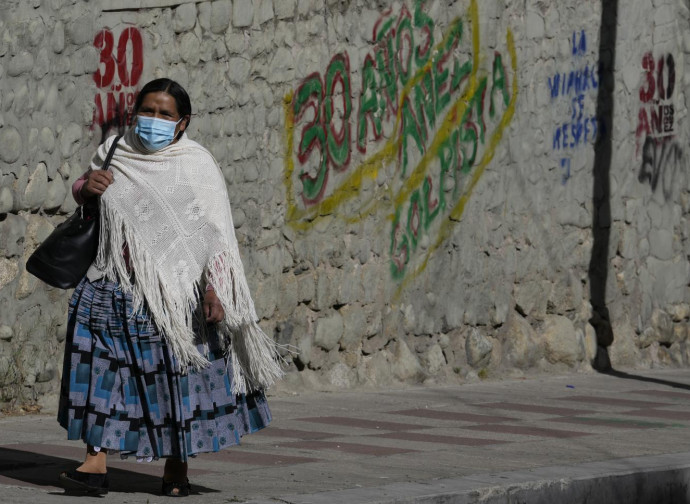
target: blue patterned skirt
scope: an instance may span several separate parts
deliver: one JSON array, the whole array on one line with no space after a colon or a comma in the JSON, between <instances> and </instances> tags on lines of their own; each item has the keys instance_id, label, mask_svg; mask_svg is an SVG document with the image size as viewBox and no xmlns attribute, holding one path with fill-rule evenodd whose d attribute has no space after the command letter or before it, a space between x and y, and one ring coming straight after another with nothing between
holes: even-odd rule
<instances>
[{"instance_id":1,"label":"blue patterned skirt","mask_svg":"<svg viewBox=\"0 0 690 504\"><path fill-rule=\"evenodd\" d=\"M214 452L239 443L243 435L258 431L269 424L271 416L263 391L240 396L232 393L232 368L221 349L212 327L205 343L199 341L198 348L211 363L207 368L182 374L177 361L145 309L133 314L131 296L123 293L117 283L101 280L91 282L85 278L75 290L69 305L69 314L58 416L58 422L68 431L68 439L80 439L92 446L121 452L122 456L133 455L146 459L166 457L186 458L204 452Z\"/></svg>"}]
</instances>

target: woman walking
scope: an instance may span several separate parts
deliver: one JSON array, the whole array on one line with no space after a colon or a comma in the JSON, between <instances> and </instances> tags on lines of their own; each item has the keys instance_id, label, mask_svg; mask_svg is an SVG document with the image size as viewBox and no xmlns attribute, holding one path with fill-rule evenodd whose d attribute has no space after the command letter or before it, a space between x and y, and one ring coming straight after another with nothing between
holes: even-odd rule
<instances>
[{"instance_id":1,"label":"woman walking","mask_svg":"<svg viewBox=\"0 0 690 504\"><path fill-rule=\"evenodd\" d=\"M73 185L73 194L80 205L94 198L100 198L100 240L98 257L71 297L58 418L71 439L82 439L87 445L84 464L59 476L64 489L95 494L106 494L109 488L105 453L113 451L142 460L166 458L162 486L163 495L184 496L190 492L187 470L188 459L199 453L216 451L239 443L241 437L265 427L272 420L263 391L282 375L274 342L261 331L242 267L223 175L211 154L184 134L191 120L191 105L187 92L173 80L159 78L143 86L135 104L136 124L119 140L108 170L100 170L115 137L110 138L96 151L88 171Z\"/></svg>"}]
</instances>

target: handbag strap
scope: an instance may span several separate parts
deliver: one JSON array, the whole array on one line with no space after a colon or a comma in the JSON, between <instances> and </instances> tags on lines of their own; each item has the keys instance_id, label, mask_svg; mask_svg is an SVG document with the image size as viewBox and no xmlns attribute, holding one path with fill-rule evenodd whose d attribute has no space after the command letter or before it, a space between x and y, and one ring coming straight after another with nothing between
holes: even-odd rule
<instances>
[{"instance_id":1,"label":"handbag strap","mask_svg":"<svg viewBox=\"0 0 690 504\"><path fill-rule=\"evenodd\" d=\"M122 137L122 135L117 135L110 148L107 155L101 168L103 170L107 170L109 167L112 158L117 147L118 142ZM87 201L85 204L81 205L82 217L84 211L87 207L90 209L95 210L99 208L100 204L100 198L96 198L91 202Z\"/></svg>"},{"instance_id":2,"label":"handbag strap","mask_svg":"<svg viewBox=\"0 0 690 504\"><path fill-rule=\"evenodd\" d=\"M116 149L119 141L122 137L122 135L118 135L113 142L109 150L103 165L101 168L103 170L107 170L109 167L109 165Z\"/></svg>"}]
</instances>

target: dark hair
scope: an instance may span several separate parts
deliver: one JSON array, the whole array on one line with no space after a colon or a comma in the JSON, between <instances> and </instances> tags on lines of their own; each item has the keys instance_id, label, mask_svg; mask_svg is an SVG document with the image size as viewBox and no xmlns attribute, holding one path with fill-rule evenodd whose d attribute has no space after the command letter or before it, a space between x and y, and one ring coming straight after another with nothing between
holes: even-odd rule
<instances>
[{"instance_id":1,"label":"dark hair","mask_svg":"<svg viewBox=\"0 0 690 504\"><path fill-rule=\"evenodd\" d=\"M180 117L190 116L190 119L187 120L187 128L190 123L192 110L189 96L185 89L177 82L167 78L159 78L149 82L140 90L136 100L133 113L136 114L141 106L145 96L153 92L164 92L170 95L175 99L177 111Z\"/></svg>"}]
</instances>

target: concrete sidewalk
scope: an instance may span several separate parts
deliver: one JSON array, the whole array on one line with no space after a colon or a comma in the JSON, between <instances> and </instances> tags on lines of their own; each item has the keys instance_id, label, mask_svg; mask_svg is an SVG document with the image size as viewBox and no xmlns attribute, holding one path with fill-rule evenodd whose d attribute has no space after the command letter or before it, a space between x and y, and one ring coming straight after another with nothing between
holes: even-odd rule
<instances>
[{"instance_id":1,"label":"concrete sidewalk","mask_svg":"<svg viewBox=\"0 0 690 504\"><path fill-rule=\"evenodd\" d=\"M690 502L690 369L621 372L614 375L582 374L466 384L461 386L329 393L306 392L268 398L275 419L268 429L243 439L243 445L214 454L201 455L189 464L194 493L188 502L220 503L249 502L254 504L297 503L329 504L418 503L575 503ZM60 469L74 467L83 456L83 445L68 441L52 415L30 416L0 417L0 503L71 503L55 483ZM151 503L170 502L159 494L163 461L141 464L110 456L111 492L103 498L112 503Z\"/></svg>"}]
</instances>

